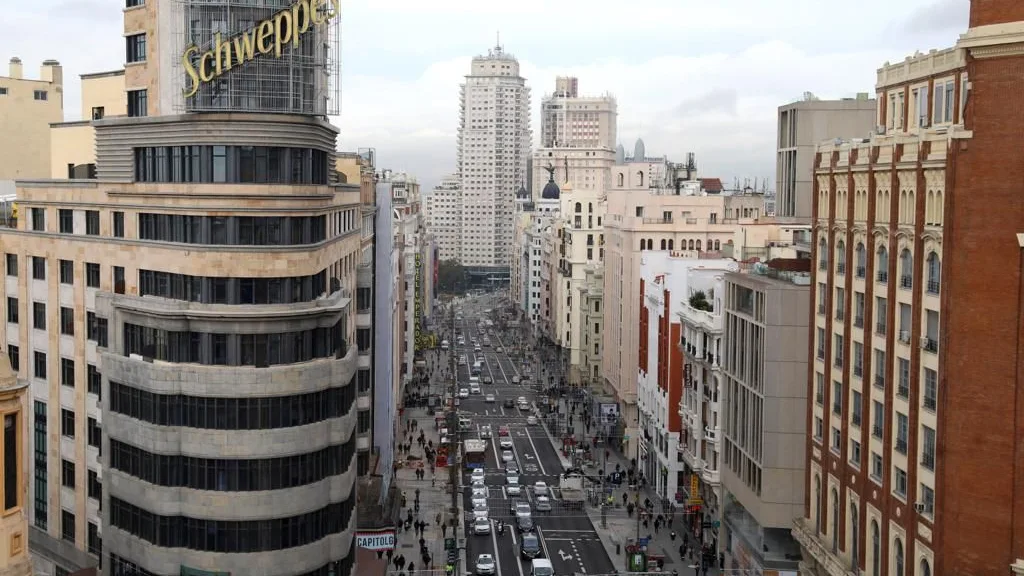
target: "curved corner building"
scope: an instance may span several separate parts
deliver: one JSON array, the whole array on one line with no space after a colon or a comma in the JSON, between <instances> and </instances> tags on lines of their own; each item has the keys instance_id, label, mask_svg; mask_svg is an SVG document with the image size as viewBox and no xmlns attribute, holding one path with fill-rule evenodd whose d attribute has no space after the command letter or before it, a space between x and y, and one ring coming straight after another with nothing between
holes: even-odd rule
<instances>
[{"instance_id":1,"label":"curved corner building","mask_svg":"<svg viewBox=\"0 0 1024 576\"><path fill-rule=\"evenodd\" d=\"M52 539L55 564L66 571L99 564L106 575L350 576L354 561L356 447L354 301L361 227L359 184L338 184L335 169L336 130L325 118L337 103L338 3L327 0L192 1L128 0L124 13L128 63L125 67L124 114L94 118L96 180L20 181L17 228L0 234L7 255L8 349L21 376L31 381L35 415L33 536Z\"/></svg>"}]
</instances>

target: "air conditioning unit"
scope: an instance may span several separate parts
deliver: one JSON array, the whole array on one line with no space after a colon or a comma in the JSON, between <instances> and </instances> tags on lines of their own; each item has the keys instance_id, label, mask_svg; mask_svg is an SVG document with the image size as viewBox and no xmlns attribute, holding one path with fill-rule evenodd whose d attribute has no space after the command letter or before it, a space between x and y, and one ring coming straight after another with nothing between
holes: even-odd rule
<instances>
[{"instance_id":1,"label":"air conditioning unit","mask_svg":"<svg viewBox=\"0 0 1024 576\"><path fill-rule=\"evenodd\" d=\"M927 347L929 343L929 339L926 337L921 337L920 340L920 347L923 348L927 348Z\"/></svg>"},{"instance_id":2,"label":"air conditioning unit","mask_svg":"<svg viewBox=\"0 0 1024 576\"><path fill-rule=\"evenodd\" d=\"M901 330L899 333L899 339L900 341L905 343L909 343L910 339L910 332L906 330Z\"/></svg>"}]
</instances>

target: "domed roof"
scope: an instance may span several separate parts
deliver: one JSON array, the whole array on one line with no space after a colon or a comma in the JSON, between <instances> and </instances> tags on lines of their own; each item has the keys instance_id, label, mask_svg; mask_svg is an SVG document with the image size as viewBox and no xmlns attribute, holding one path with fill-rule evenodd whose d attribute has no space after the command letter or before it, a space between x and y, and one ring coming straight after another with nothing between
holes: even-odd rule
<instances>
[{"instance_id":1,"label":"domed roof","mask_svg":"<svg viewBox=\"0 0 1024 576\"><path fill-rule=\"evenodd\" d=\"M555 183L552 172L551 176L542 191L541 198L546 199L559 199L561 192L559 186Z\"/></svg>"}]
</instances>

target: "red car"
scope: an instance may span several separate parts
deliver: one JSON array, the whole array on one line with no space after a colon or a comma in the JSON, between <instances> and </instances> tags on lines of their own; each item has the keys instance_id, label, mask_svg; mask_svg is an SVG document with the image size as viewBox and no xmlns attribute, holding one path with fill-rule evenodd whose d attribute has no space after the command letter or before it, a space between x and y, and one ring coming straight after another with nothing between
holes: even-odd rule
<instances>
[{"instance_id":1,"label":"red car","mask_svg":"<svg viewBox=\"0 0 1024 576\"><path fill-rule=\"evenodd\" d=\"M499 436L509 436L510 432L509 428L507 425L503 425L499 427Z\"/></svg>"}]
</instances>

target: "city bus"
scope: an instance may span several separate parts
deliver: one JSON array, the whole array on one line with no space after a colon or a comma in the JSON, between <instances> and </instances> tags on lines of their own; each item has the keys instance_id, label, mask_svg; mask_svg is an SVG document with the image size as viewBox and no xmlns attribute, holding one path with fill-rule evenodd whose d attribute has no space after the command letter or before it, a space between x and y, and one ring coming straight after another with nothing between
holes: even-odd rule
<instances>
[{"instance_id":1,"label":"city bus","mask_svg":"<svg viewBox=\"0 0 1024 576\"><path fill-rule=\"evenodd\" d=\"M479 439L466 439L463 444L463 462L466 469L484 468L486 459L486 455L487 441Z\"/></svg>"}]
</instances>

